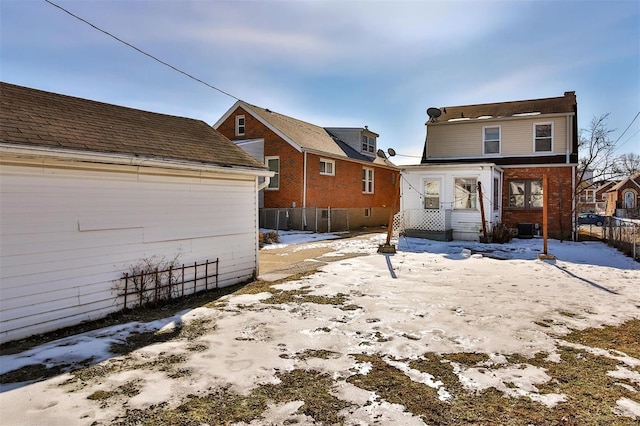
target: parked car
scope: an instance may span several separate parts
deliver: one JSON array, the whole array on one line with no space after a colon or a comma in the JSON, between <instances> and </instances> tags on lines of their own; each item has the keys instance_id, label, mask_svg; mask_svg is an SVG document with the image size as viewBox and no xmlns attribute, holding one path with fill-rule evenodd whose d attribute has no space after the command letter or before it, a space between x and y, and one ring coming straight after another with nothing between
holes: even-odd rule
<instances>
[{"instance_id":1,"label":"parked car","mask_svg":"<svg viewBox=\"0 0 640 426\"><path fill-rule=\"evenodd\" d=\"M604 216L592 213L583 213L578 216L578 224L581 225L586 224L590 224L598 226L602 226L604 223L605 218Z\"/></svg>"}]
</instances>

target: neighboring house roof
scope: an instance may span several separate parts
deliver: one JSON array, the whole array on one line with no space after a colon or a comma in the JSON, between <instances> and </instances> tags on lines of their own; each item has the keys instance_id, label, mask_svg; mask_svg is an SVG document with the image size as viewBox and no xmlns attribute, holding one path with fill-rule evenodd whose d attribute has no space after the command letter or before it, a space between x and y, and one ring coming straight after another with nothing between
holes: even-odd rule
<instances>
[{"instance_id":1,"label":"neighboring house roof","mask_svg":"<svg viewBox=\"0 0 640 426\"><path fill-rule=\"evenodd\" d=\"M542 114L565 113L575 113L576 101L575 92L565 92L564 97L558 97L526 100L459 106L449 106L440 108L441 114L435 121L435 123L447 122L450 120L486 118L492 118L535 115Z\"/></svg>"},{"instance_id":2,"label":"neighboring house roof","mask_svg":"<svg viewBox=\"0 0 640 426\"><path fill-rule=\"evenodd\" d=\"M639 188L640 188L640 173L637 173L633 175L626 178L622 180L612 187L606 192L612 192L620 190L626 184L631 181L633 183Z\"/></svg>"},{"instance_id":3,"label":"neighboring house roof","mask_svg":"<svg viewBox=\"0 0 640 426\"><path fill-rule=\"evenodd\" d=\"M217 127L239 107L240 107L260 121L290 144L300 151L312 151L328 155L394 167L396 166L386 159L377 156L373 158L362 154L350 147L344 142L328 132L325 128L272 111L268 109L249 104L243 101L238 101L213 127Z\"/></svg>"},{"instance_id":4,"label":"neighboring house roof","mask_svg":"<svg viewBox=\"0 0 640 426\"><path fill-rule=\"evenodd\" d=\"M264 170L265 166L246 153L212 127L200 120L155 113L48 92L0 82L0 143L76 151L139 156L165 160L174 160Z\"/></svg>"}]
</instances>

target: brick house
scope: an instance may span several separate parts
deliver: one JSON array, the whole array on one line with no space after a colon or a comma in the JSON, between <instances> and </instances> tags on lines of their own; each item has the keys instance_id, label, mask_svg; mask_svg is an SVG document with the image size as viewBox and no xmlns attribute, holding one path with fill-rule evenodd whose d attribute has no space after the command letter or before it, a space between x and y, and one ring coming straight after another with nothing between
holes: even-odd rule
<instances>
[{"instance_id":1,"label":"brick house","mask_svg":"<svg viewBox=\"0 0 640 426\"><path fill-rule=\"evenodd\" d=\"M640 218L640 173L637 173L622 180L610 188L606 193L607 198L606 213L607 216L614 216L630 218Z\"/></svg>"},{"instance_id":2,"label":"brick house","mask_svg":"<svg viewBox=\"0 0 640 426\"><path fill-rule=\"evenodd\" d=\"M275 175L260 194L261 226L279 228L306 229L319 231L355 229L365 226L378 226L387 224L398 191L399 169L384 156L378 155L377 142L378 135L367 128L325 128L238 100L216 123L213 127L267 166Z\"/></svg>"},{"instance_id":3,"label":"brick house","mask_svg":"<svg viewBox=\"0 0 640 426\"><path fill-rule=\"evenodd\" d=\"M569 238L573 229L574 193L578 155L577 110L575 92L566 92L562 97L428 109L430 118L426 124L427 134L421 164L403 168L401 196L403 210L414 210L413 215L441 214L456 239L477 239L483 222L481 210L485 212L484 223L490 228L499 222L519 231L522 236L529 235L542 226L543 176L547 175L549 184L548 227L549 236ZM482 198L478 192L477 183L482 185Z\"/></svg>"}]
</instances>

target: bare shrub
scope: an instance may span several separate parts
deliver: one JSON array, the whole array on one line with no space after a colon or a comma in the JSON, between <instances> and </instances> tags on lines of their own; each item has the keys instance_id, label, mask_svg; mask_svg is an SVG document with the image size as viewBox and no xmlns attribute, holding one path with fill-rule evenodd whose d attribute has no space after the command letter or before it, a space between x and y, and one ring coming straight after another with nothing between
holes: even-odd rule
<instances>
[{"instance_id":1,"label":"bare shrub","mask_svg":"<svg viewBox=\"0 0 640 426\"><path fill-rule=\"evenodd\" d=\"M498 223L492 228L490 236L493 243L504 243L508 242L512 240L513 236L509 228L504 223Z\"/></svg>"},{"instance_id":2,"label":"bare shrub","mask_svg":"<svg viewBox=\"0 0 640 426\"><path fill-rule=\"evenodd\" d=\"M174 298L179 296L178 287L177 285L181 280L178 258L179 258L179 253L172 258L167 258L163 256L157 255L141 259L136 263L129 266L127 271L123 274L118 287L120 295L124 295L125 290L128 294L134 294L138 296L137 304L144 305Z\"/></svg>"}]
</instances>

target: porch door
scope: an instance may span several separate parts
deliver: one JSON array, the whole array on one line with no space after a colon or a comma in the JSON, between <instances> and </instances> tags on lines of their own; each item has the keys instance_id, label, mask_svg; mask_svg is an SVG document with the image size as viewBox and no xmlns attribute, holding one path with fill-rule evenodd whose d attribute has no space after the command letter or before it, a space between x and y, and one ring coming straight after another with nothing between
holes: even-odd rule
<instances>
[{"instance_id":1,"label":"porch door","mask_svg":"<svg viewBox=\"0 0 640 426\"><path fill-rule=\"evenodd\" d=\"M624 208L629 209L631 209L635 207L635 193L632 191L628 191L624 193Z\"/></svg>"},{"instance_id":2,"label":"porch door","mask_svg":"<svg viewBox=\"0 0 640 426\"><path fill-rule=\"evenodd\" d=\"M441 183L440 179L425 179L424 184L424 203L423 205L424 209L440 209Z\"/></svg>"}]
</instances>

